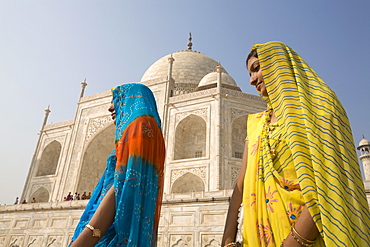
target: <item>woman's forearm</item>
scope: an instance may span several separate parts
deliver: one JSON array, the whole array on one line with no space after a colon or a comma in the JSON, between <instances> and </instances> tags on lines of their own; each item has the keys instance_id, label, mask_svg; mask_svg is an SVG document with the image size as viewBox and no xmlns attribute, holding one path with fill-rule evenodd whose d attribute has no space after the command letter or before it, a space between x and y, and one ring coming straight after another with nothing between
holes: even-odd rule
<instances>
[{"instance_id":1,"label":"woman's forearm","mask_svg":"<svg viewBox=\"0 0 370 247\"><path fill-rule=\"evenodd\" d=\"M96 229L100 229L102 237L112 224L114 220L115 214L115 198L113 185L106 195L93 216L89 223L92 226ZM76 240L70 247L86 247L93 246L101 239L92 236L92 230L85 228Z\"/></svg>"},{"instance_id":2,"label":"woman's forearm","mask_svg":"<svg viewBox=\"0 0 370 247\"><path fill-rule=\"evenodd\" d=\"M242 202L242 190L241 192L237 185L236 184L230 202L226 221L225 226L223 237L221 245L222 246L231 242L234 242L236 237L238 214L241 202Z\"/></svg>"},{"instance_id":3,"label":"woman's forearm","mask_svg":"<svg viewBox=\"0 0 370 247\"><path fill-rule=\"evenodd\" d=\"M239 209L242 202L243 192L244 180L247 167L248 151L248 142L246 141L244 148L243 158L240 173L238 178L230 201L229 206L227 217L225 225L223 237L221 245L222 246L231 242L235 242L236 235L237 231L238 217Z\"/></svg>"},{"instance_id":4,"label":"woman's forearm","mask_svg":"<svg viewBox=\"0 0 370 247\"><path fill-rule=\"evenodd\" d=\"M315 240L319 234L319 232L311 216L307 207L304 207L304 208L300 216L294 226L297 232L303 237L308 240ZM289 232L289 234L285 240L283 246L288 246L295 247L295 246L299 247L303 246L296 241L293 237Z\"/></svg>"}]
</instances>

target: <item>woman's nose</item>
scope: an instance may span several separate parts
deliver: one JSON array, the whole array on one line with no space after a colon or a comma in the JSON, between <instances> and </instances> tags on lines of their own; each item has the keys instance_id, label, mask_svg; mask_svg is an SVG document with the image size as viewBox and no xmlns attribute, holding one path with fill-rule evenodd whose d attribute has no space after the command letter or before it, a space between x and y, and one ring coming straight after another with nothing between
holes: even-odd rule
<instances>
[{"instance_id":1,"label":"woman's nose","mask_svg":"<svg viewBox=\"0 0 370 247\"><path fill-rule=\"evenodd\" d=\"M108 111L113 112L114 110L113 102L108 109Z\"/></svg>"},{"instance_id":2,"label":"woman's nose","mask_svg":"<svg viewBox=\"0 0 370 247\"><path fill-rule=\"evenodd\" d=\"M250 78L250 85L255 85L257 81L257 77L255 75L251 75Z\"/></svg>"}]
</instances>

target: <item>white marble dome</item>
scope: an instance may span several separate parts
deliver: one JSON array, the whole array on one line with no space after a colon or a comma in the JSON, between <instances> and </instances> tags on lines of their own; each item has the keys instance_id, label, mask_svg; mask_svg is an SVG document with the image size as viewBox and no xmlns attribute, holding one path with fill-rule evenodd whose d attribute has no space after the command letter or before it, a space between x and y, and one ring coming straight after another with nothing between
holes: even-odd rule
<instances>
[{"instance_id":1,"label":"white marble dome","mask_svg":"<svg viewBox=\"0 0 370 247\"><path fill-rule=\"evenodd\" d=\"M199 87L210 85L216 83L217 83L218 73L219 72L212 72L203 77L198 86ZM224 84L237 87L237 85L235 81L228 73L224 72L222 72L221 75L221 83Z\"/></svg>"},{"instance_id":2,"label":"white marble dome","mask_svg":"<svg viewBox=\"0 0 370 247\"><path fill-rule=\"evenodd\" d=\"M364 146L370 146L370 141L364 138L359 142L359 147Z\"/></svg>"},{"instance_id":3,"label":"white marble dome","mask_svg":"<svg viewBox=\"0 0 370 247\"><path fill-rule=\"evenodd\" d=\"M176 83L185 83L194 84L198 85L200 81L203 77L209 73L214 71L216 66L218 63L213 59L205 55L195 51L189 50L184 50L172 54L174 59L172 71L172 77ZM163 57L158 60L148 68L141 79L141 82L149 81L153 80L158 81L162 81L167 80L169 68L169 63L168 59L171 55L170 54Z\"/></svg>"}]
</instances>

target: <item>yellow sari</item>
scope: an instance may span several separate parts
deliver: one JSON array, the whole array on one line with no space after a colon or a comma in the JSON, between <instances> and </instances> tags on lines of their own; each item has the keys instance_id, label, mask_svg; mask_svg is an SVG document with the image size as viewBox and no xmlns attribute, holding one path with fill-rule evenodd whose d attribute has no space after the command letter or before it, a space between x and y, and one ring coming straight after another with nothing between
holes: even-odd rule
<instances>
[{"instance_id":1,"label":"yellow sari","mask_svg":"<svg viewBox=\"0 0 370 247\"><path fill-rule=\"evenodd\" d=\"M307 207L320 233L314 246L370 246L370 214L355 150L350 125L344 109L334 93L295 51L281 42L270 42L265 44L253 46L257 51L264 80L269 96L268 104L274 111L278 120L277 124L271 124L269 120L269 111L251 115L248 119L248 164L244 182L243 197L244 222L243 237L243 246L280 246L289 233L292 225L296 222L304 206Z\"/></svg>"}]
</instances>

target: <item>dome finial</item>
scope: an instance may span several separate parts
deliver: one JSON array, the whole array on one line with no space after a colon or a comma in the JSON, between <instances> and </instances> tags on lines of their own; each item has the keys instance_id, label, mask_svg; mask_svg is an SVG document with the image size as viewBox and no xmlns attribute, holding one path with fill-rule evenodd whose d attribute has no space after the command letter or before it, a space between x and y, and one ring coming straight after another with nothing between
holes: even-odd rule
<instances>
[{"instance_id":1,"label":"dome finial","mask_svg":"<svg viewBox=\"0 0 370 247\"><path fill-rule=\"evenodd\" d=\"M224 68L222 67L220 62L219 61L216 67L216 72L220 73L225 72Z\"/></svg>"},{"instance_id":2,"label":"dome finial","mask_svg":"<svg viewBox=\"0 0 370 247\"><path fill-rule=\"evenodd\" d=\"M192 38L191 31L189 34L189 39L188 37L189 42L187 43L188 47L188 51L189 49L191 52L193 43L191 42Z\"/></svg>"}]
</instances>

